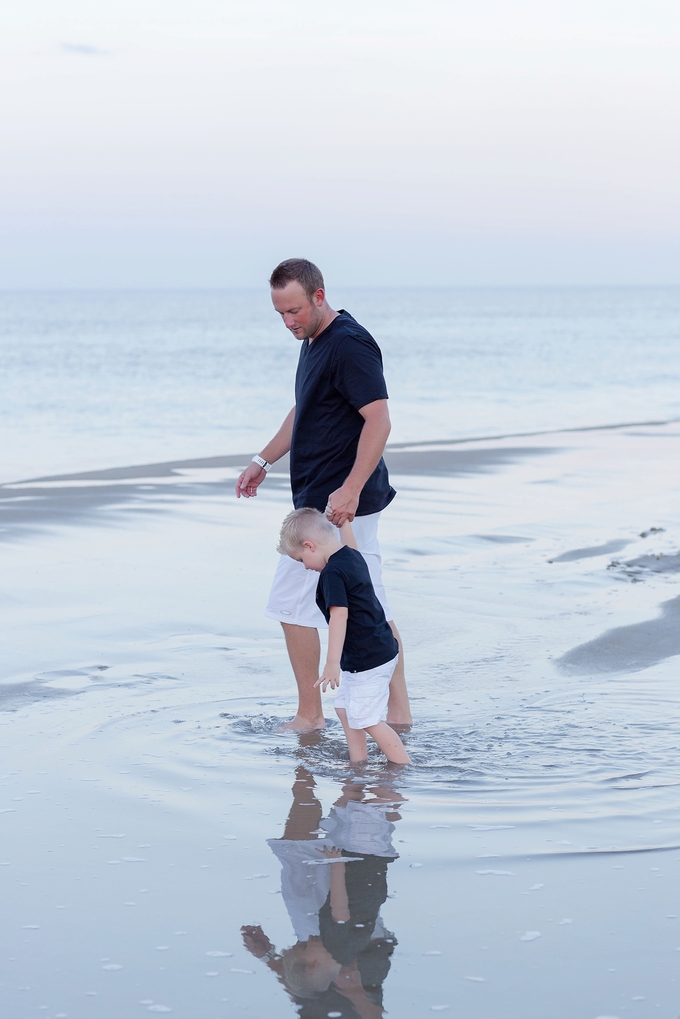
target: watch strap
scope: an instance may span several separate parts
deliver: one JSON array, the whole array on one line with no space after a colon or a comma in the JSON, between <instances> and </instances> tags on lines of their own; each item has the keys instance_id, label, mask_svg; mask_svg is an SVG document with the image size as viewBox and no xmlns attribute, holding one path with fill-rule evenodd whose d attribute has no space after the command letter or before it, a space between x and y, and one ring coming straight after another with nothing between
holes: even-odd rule
<instances>
[{"instance_id":1,"label":"watch strap","mask_svg":"<svg viewBox=\"0 0 680 1019\"><path fill-rule=\"evenodd\" d=\"M252 462L258 464L267 474L273 465L260 456L256 455L252 458Z\"/></svg>"}]
</instances>

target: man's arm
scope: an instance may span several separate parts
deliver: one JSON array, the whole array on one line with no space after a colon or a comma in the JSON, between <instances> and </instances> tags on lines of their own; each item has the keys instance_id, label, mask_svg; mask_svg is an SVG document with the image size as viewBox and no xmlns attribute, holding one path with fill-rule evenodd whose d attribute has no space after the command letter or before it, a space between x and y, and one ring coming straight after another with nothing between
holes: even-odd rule
<instances>
[{"instance_id":1,"label":"man's arm","mask_svg":"<svg viewBox=\"0 0 680 1019\"><path fill-rule=\"evenodd\" d=\"M295 412L294 406L287 416L278 432L259 455L269 463L274 463L290 450ZM240 474L235 487L236 497L250 498L257 496L257 489L266 477L266 471L256 463L252 463Z\"/></svg>"},{"instance_id":2,"label":"man's arm","mask_svg":"<svg viewBox=\"0 0 680 1019\"><path fill-rule=\"evenodd\" d=\"M249 952L262 961L280 977L283 971L281 956L277 953L274 947L259 925L244 925L241 929L244 945Z\"/></svg>"},{"instance_id":3,"label":"man's arm","mask_svg":"<svg viewBox=\"0 0 680 1019\"><path fill-rule=\"evenodd\" d=\"M354 466L342 486L329 496L329 518L334 525L339 527L347 520L353 520L359 501L362 489L380 461L391 429L387 399L372 402L358 410L365 422L360 435Z\"/></svg>"}]
</instances>

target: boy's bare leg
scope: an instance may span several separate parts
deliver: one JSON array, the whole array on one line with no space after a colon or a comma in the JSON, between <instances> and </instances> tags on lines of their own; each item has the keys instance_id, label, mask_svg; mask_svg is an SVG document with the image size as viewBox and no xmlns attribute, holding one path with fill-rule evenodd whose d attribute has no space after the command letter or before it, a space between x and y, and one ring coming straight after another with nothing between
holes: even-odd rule
<instances>
[{"instance_id":1,"label":"boy's bare leg","mask_svg":"<svg viewBox=\"0 0 680 1019\"><path fill-rule=\"evenodd\" d=\"M367 761L367 747L366 732L362 729L351 729L348 724L346 710L342 708L337 708L336 713L342 724L350 753L350 761L353 763L362 763Z\"/></svg>"},{"instance_id":2,"label":"boy's bare leg","mask_svg":"<svg viewBox=\"0 0 680 1019\"><path fill-rule=\"evenodd\" d=\"M288 653L294 673L298 689L298 709L294 718L280 727L279 731L295 731L302 732L326 728L323 714L320 689L315 689L314 685L319 678L320 658L320 642L318 632L315 628L286 623L282 623Z\"/></svg>"},{"instance_id":3,"label":"boy's bare leg","mask_svg":"<svg viewBox=\"0 0 680 1019\"><path fill-rule=\"evenodd\" d=\"M389 625L399 644L399 659L391 679L388 705L387 724L394 726L408 726L412 725L412 719L405 677L403 646L398 630L393 621L389 621Z\"/></svg>"},{"instance_id":4,"label":"boy's bare leg","mask_svg":"<svg viewBox=\"0 0 680 1019\"><path fill-rule=\"evenodd\" d=\"M411 764L410 759L397 733L385 722L380 722L376 725L367 727L365 731L373 738L382 752L383 752L390 762L401 764Z\"/></svg>"}]
</instances>

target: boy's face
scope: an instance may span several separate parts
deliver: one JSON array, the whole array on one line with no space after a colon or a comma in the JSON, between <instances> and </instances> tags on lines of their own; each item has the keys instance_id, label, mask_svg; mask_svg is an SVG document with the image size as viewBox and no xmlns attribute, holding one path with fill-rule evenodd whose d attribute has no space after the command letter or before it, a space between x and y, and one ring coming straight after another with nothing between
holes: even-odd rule
<instances>
[{"instance_id":1,"label":"boy's face","mask_svg":"<svg viewBox=\"0 0 680 1019\"><path fill-rule=\"evenodd\" d=\"M307 570L312 570L316 572L321 572L325 567L327 563L327 559L320 545L311 540L306 540L300 549L298 555L292 557L303 564Z\"/></svg>"}]
</instances>

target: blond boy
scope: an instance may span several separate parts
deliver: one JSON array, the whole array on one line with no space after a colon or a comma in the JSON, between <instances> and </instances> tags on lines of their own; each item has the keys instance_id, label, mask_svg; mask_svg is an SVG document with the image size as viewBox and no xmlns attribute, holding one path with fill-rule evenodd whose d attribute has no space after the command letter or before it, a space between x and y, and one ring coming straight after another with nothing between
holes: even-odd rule
<instances>
[{"instance_id":1,"label":"blond boy","mask_svg":"<svg viewBox=\"0 0 680 1019\"><path fill-rule=\"evenodd\" d=\"M352 762L358 763L367 760L367 732L392 763L411 764L400 738L386 722L390 680L398 660L399 647L375 593L365 560L357 550L350 523L346 521L338 531L317 509L301 508L290 513L283 522L278 551L302 563L306 569L320 573L315 601L329 624L328 652L325 665L315 687L337 689L335 708L345 733Z\"/></svg>"}]
</instances>

